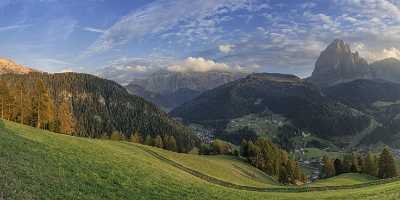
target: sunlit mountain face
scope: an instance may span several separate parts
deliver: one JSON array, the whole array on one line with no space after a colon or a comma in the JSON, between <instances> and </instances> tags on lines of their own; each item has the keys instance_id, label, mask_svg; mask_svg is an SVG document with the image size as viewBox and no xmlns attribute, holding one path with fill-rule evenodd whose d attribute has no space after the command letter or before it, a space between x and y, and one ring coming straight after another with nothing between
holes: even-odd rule
<instances>
[{"instance_id":1,"label":"sunlit mountain face","mask_svg":"<svg viewBox=\"0 0 400 200\"><path fill-rule=\"evenodd\" d=\"M160 70L202 72L216 70L222 71L241 70L248 72L274 72L295 74L301 77L308 77L314 68L314 64L321 51L335 38L343 39L369 63L384 58L400 58L398 38L400 18L399 1L385 0L318 0L314 1L264 0L194 0L189 2L185 0L168 1L164 0L116 0L67 1L63 0L1 0L0 5L0 56L14 60L18 63L44 71L55 72L72 71L93 73L125 84L134 79L146 76Z\"/></svg>"}]
</instances>

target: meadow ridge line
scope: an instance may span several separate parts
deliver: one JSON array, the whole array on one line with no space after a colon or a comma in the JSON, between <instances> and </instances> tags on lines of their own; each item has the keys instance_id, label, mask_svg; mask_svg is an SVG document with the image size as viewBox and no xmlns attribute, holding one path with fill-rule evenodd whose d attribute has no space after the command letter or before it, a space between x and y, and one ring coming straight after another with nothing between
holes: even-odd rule
<instances>
[{"instance_id":1,"label":"meadow ridge line","mask_svg":"<svg viewBox=\"0 0 400 200\"><path fill-rule=\"evenodd\" d=\"M207 175L197 171L184 166L183 165L165 157L158 153L150 149L141 146L137 146L137 147L150 154L156 158L166 163L175 167L192 175L212 184L218 185L224 187L241 190L247 191L264 192L269 192L292 193L315 192L320 191L330 191L350 189L358 189L367 187L372 186L386 184L398 181L400 181L400 177L385 179L378 180L365 183L351 185L335 186L308 187L297 187L293 186L278 188L280 187L272 188L266 188L240 185L218 179Z\"/></svg>"}]
</instances>

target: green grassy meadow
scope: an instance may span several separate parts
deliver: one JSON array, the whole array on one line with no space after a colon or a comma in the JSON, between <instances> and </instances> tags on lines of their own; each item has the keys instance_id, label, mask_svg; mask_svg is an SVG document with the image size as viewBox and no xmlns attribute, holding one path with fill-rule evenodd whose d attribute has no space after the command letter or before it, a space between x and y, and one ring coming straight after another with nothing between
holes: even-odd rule
<instances>
[{"instance_id":1,"label":"green grassy meadow","mask_svg":"<svg viewBox=\"0 0 400 200\"><path fill-rule=\"evenodd\" d=\"M278 200L295 199L400 199L400 181L354 189L350 189L310 192L279 191L273 192L251 191L239 189L235 189L212 183L188 173L165 161L156 157L150 152L154 152L166 158L198 172L214 178L239 185L264 188L283 187L277 184L268 176L237 158L226 156L203 156L174 153L151 147L131 143L73 137L49 132L9 122L0 122L0 199L52 199L166 199L274 199ZM347 177L340 177L348 180L326 180L318 186L361 183L370 179L362 179L354 175Z\"/></svg>"},{"instance_id":2,"label":"green grassy meadow","mask_svg":"<svg viewBox=\"0 0 400 200\"><path fill-rule=\"evenodd\" d=\"M362 174L352 173L346 173L348 174L343 174L330 178L326 179L322 179L314 182L309 185L312 186L333 186L348 185L352 185L359 184L371 181L378 180L374 177Z\"/></svg>"}]
</instances>

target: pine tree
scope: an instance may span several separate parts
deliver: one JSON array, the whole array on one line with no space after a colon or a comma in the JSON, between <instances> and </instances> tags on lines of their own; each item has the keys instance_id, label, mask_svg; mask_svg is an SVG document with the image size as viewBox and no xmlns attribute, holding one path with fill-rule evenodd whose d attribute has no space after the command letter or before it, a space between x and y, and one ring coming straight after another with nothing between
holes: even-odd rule
<instances>
[{"instance_id":1,"label":"pine tree","mask_svg":"<svg viewBox=\"0 0 400 200\"><path fill-rule=\"evenodd\" d=\"M323 163L323 166L321 172L321 177L323 178L327 178L332 177L336 174L335 170L334 165L331 159L330 159L326 156L325 155L322 159Z\"/></svg>"},{"instance_id":2,"label":"pine tree","mask_svg":"<svg viewBox=\"0 0 400 200\"><path fill-rule=\"evenodd\" d=\"M160 135L157 135L154 140L154 146L159 148L163 148L164 146L163 141Z\"/></svg>"},{"instance_id":3,"label":"pine tree","mask_svg":"<svg viewBox=\"0 0 400 200\"><path fill-rule=\"evenodd\" d=\"M396 166L394 160L394 159L390 151L387 147L385 147L380 155L379 162L379 166L378 177L383 179L387 178L391 178L397 176Z\"/></svg>"}]
</instances>

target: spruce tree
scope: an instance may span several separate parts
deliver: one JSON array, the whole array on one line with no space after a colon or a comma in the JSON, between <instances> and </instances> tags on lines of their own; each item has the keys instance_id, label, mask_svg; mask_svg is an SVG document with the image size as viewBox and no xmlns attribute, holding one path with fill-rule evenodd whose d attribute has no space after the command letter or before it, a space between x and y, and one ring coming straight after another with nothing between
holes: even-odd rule
<instances>
[{"instance_id":1,"label":"spruce tree","mask_svg":"<svg viewBox=\"0 0 400 200\"><path fill-rule=\"evenodd\" d=\"M397 174L395 162L393 157L390 151L387 147L385 147L380 155L379 162L379 166L378 177L383 179L387 178L391 178L397 176Z\"/></svg>"}]
</instances>

